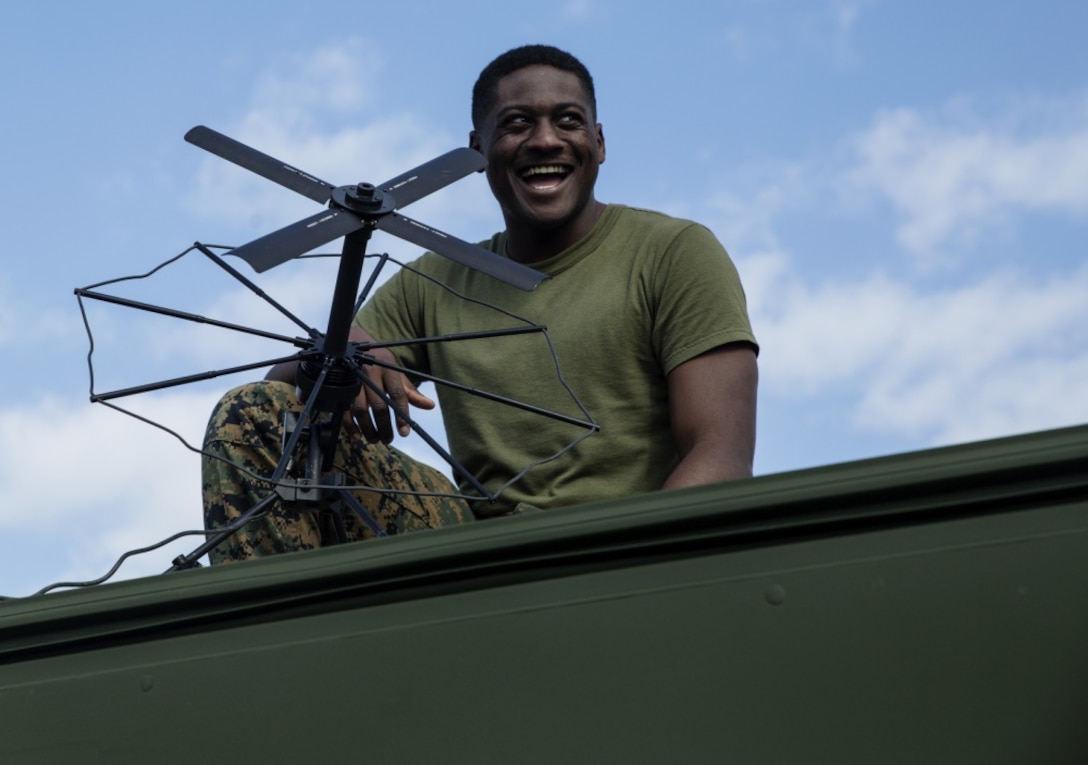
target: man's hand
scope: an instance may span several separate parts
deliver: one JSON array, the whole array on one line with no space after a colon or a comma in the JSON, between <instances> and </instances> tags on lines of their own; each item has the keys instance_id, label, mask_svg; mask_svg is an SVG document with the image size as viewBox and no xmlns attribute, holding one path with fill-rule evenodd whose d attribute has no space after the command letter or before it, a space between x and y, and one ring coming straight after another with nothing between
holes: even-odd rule
<instances>
[{"instance_id":1,"label":"man's hand","mask_svg":"<svg viewBox=\"0 0 1088 765\"><path fill-rule=\"evenodd\" d=\"M392 424L394 414L388 403L371 387L364 383L359 395L345 416L348 431L362 436L370 443L380 442L388 444L394 439ZM363 367L372 383L392 399L393 407L407 413L412 406L427 410L435 408L435 402L420 392L403 373L377 365L368 365ZM375 359L387 363L397 363L388 349L380 348L369 352ZM410 424L399 416L395 416L397 431L402 438L410 434ZM361 338L351 338L355 343Z\"/></svg>"},{"instance_id":2,"label":"man's hand","mask_svg":"<svg viewBox=\"0 0 1088 765\"><path fill-rule=\"evenodd\" d=\"M370 386L363 384L358 396L344 416L344 427L347 432L357 437L361 436L371 443L380 442L388 444L394 440L393 420L396 420L397 433L403 437L409 435L411 427L407 421L394 414L389 404ZM394 407L406 413L413 407L428 410L435 408L435 402L420 392L403 373L374 364L364 365L363 370L375 387L389 396ZM279 364L271 368L264 379L296 384L297 362L292 361ZM349 332L349 343L375 343L375 339L364 330L353 325ZM377 360L389 364L396 364L395 356L386 348L375 348L369 354Z\"/></svg>"}]
</instances>

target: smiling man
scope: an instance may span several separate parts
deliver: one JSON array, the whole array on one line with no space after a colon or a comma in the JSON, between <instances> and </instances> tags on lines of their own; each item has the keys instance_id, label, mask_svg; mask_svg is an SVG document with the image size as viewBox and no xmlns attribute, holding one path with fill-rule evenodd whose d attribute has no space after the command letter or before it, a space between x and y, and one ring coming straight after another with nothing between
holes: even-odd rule
<instances>
[{"instance_id":1,"label":"smiling man","mask_svg":"<svg viewBox=\"0 0 1088 765\"><path fill-rule=\"evenodd\" d=\"M527 293L430 252L397 273L373 295L358 315L351 339L388 341L500 329L522 321L545 325L563 376L558 382L551 349L531 334L485 340L403 345L373 355L420 373L457 381L559 412L572 412L572 393L599 426L599 432L579 441L576 425L439 386L439 394L450 451L489 491L502 490L496 502L452 500L360 492L359 498L384 527L393 533L534 509L550 509L619 496L751 476L754 448L758 349L750 327L739 277L724 248L706 227L659 213L596 200L595 184L606 154L592 77L578 59L552 46L532 45L507 51L484 69L473 89L471 145L488 159L487 178L507 228L481 245L551 277ZM230 392L212 417L205 448L225 460L205 459L205 511L208 528L224 526L267 491L228 465L232 461L262 475L276 462L277 420L284 408L296 408L293 367L272 369L265 383ZM407 432L379 396L362 393L354 410L356 430L342 437L337 461L349 479L372 486L409 486L441 494L445 479L388 446L396 430ZM247 525L212 560L318 546L324 541L316 512L285 506ZM370 379L401 407L435 405L400 372L373 366ZM354 518L347 518L351 539L370 535ZM265 433L263 448L254 450L252 433Z\"/></svg>"},{"instance_id":2,"label":"smiling man","mask_svg":"<svg viewBox=\"0 0 1088 765\"><path fill-rule=\"evenodd\" d=\"M588 73L581 77L574 71L579 65L545 49L529 48L513 52L484 72L474 91L473 125L469 144L488 159L488 179L506 222L508 256L526 264L544 260L576 244L590 232L606 207L593 196L599 167L605 160L605 144L602 126L596 122L596 106ZM495 75L523 61L550 60L566 63L567 69L541 63L525 65L495 79Z\"/></svg>"}]
</instances>

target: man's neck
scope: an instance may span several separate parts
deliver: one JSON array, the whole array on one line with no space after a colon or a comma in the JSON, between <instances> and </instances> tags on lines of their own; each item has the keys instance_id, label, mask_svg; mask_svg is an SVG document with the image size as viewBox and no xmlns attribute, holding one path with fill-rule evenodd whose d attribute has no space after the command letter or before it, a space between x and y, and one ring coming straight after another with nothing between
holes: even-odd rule
<instances>
[{"instance_id":1,"label":"man's neck","mask_svg":"<svg viewBox=\"0 0 1088 765\"><path fill-rule=\"evenodd\" d=\"M525 264L530 264L542 261L555 256L578 243L592 231L607 205L601 202L593 201L587 210L586 214L572 224L551 230L515 226L507 225L507 254L510 259Z\"/></svg>"}]
</instances>

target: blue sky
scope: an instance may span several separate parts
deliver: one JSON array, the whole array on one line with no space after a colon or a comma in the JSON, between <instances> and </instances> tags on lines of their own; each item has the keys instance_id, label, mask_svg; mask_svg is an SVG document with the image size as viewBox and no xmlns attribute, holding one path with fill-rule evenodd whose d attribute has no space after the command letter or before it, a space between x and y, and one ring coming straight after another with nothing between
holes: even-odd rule
<instances>
[{"instance_id":1,"label":"blue sky","mask_svg":"<svg viewBox=\"0 0 1088 765\"><path fill-rule=\"evenodd\" d=\"M88 401L87 341L73 289L150 270L195 242L238 245L316 211L313 203L198 150L181 137L202 123L337 184L380 181L467 142L469 89L480 69L498 52L529 41L557 44L582 58L595 76L608 151L598 197L697 219L714 229L739 265L762 350L757 472L763 474L1083 423L1088 419L1088 55L1083 44L1088 5L1077 2L906 2L843 0L654 3L584 0L543 5L512 2L203 2L152 6L132 2L44 2L0 8L0 149L7 182L0 185L0 218L6 253L0 279L0 485L0 595L26 595L54 582L99 578L122 553L200 525L199 459L172 435ZM88 307L95 337L97 390L104 391L267 358L281 350L251 339L98 303ZM295 334L209 262L195 255L116 291L139 300ZM483 239L502 225L482 177L470 177L412 206L410 215L465 239ZM246 376L214 380L119 402L197 444L213 399ZM262 288L323 329L335 265L306 259L256 277ZM191 538L124 563L118 578L158 573L199 541ZM412 246L378 235L370 250L410 259Z\"/></svg>"}]
</instances>

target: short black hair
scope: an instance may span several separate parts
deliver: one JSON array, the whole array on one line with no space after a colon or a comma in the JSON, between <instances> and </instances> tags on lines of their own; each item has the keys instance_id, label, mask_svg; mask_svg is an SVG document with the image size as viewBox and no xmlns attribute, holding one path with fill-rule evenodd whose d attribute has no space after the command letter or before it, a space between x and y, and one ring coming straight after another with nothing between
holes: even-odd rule
<instances>
[{"instance_id":1,"label":"short black hair","mask_svg":"<svg viewBox=\"0 0 1088 765\"><path fill-rule=\"evenodd\" d=\"M494 106L497 95L497 86L499 79L528 66L545 65L574 74L580 82L593 110L594 120L596 116L596 101L594 84L588 69L573 55L554 46L535 44L514 48L500 55L482 70L473 88L471 114L474 129L478 129L483 120Z\"/></svg>"}]
</instances>

